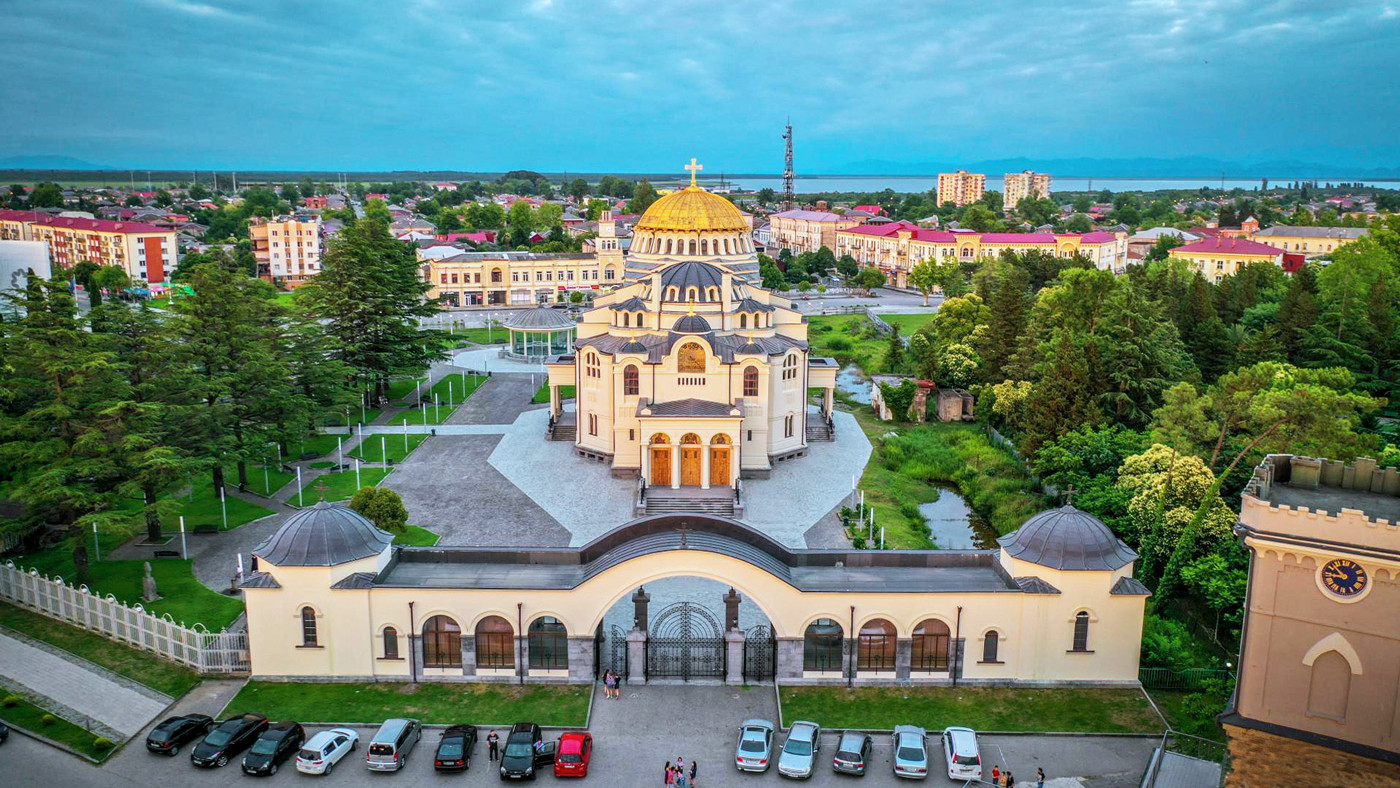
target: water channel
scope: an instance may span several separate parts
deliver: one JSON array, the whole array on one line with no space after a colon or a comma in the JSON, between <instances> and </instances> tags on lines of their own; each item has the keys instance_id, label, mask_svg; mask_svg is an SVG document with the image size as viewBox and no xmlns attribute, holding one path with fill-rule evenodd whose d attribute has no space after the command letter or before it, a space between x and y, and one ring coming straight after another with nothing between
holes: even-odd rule
<instances>
[{"instance_id":1,"label":"water channel","mask_svg":"<svg viewBox=\"0 0 1400 788\"><path fill-rule=\"evenodd\" d=\"M939 500L919 505L919 512L927 518L933 541L937 548L949 550L996 549L998 533L982 516L972 509L958 491L953 487L939 485Z\"/></svg>"}]
</instances>

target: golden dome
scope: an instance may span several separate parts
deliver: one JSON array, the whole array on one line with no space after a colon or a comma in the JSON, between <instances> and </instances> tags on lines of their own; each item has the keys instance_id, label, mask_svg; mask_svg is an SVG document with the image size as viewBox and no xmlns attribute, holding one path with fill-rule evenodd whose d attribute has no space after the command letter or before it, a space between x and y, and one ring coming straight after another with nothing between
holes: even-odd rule
<instances>
[{"instance_id":1,"label":"golden dome","mask_svg":"<svg viewBox=\"0 0 1400 788\"><path fill-rule=\"evenodd\" d=\"M634 229L638 231L734 231L749 232L749 226L743 214L731 201L692 185L661 197L646 210Z\"/></svg>"}]
</instances>

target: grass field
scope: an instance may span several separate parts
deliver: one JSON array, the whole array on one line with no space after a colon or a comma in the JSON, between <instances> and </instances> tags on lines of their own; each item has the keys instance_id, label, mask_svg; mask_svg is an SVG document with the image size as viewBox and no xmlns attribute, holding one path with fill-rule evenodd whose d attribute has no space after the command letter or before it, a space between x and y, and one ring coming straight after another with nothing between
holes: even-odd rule
<instances>
[{"instance_id":1,"label":"grass field","mask_svg":"<svg viewBox=\"0 0 1400 788\"><path fill-rule=\"evenodd\" d=\"M406 424L410 425L427 426L439 425L445 422L453 412L454 408L444 403L434 406L430 401L425 408L411 408L401 411L390 418L385 424L395 426Z\"/></svg>"},{"instance_id":2,"label":"grass field","mask_svg":"<svg viewBox=\"0 0 1400 788\"><path fill-rule=\"evenodd\" d=\"M339 441L343 436L331 434L317 434L306 436L290 447L298 456L304 458L332 456L335 451Z\"/></svg>"},{"instance_id":3,"label":"grass field","mask_svg":"<svg viewBox=\"0 0 1400 788\"><path fill-rule=\"evenodd\" d=\"M874 331L873 324L863 315L834 315L830 316L809 316L809 339L812 356L830 356L855 362L868 376L884 372L884 361L888 340Z\"/></svg>"},{"instance_id":4,"label":"grass field","mask_svg":"<svg viewBox=\"0 0 1400 788\"><path fill-rule=\"evenodd\" d=\"M503 327L493 327L489 330L484 327L474 327L470 328L458 327L449 332L451 337L471 342L477 344L504 344L508 338L508 331Z\"/></svg>"},{"instance_id":5,"label":"grass field","mask_svg":"<svg viewBox=\"0 0 1400 788\"><path fill-rule=\"evenodd\" d=\"M113 743L104 739L105 744L99 746L99 736L76 724L51 714L25 700L15 697L0 705L0 719L14 727L21 728L61 743L80 753L100 762L114 751Z\"/></svg>"},{"instance_id":6,"label":"grass field","mask_svg":"<svg viewBox=\"0 0 1400 788\"><path fill-rule=\"evenodd\" d=\"M225 708L232 710L255 709L272 719L293 719L303 722L339 722L377 724L390 717L413 717L430 724L454 723L508 727L516 720L529 720L544 726L578 727L584 725L592 687L588 685L536 685L526 686L427 682L414 685L395 683L309 683L250 681Z\"/></svg>"},{"instance_id":7,"label":"grass field","mask_svg":"<svg viewBox=\"0 0 1400 788\"><path fill-rule=\"evenodd\" d=\"M891 325L898 326L901 336L907 337L932 320L936 313L930 311L911 314L879 314L880 318Z\"/></svg>"},{"instance_id":8,"label":"grass field","mask_svg":"<svg viewBox=\"0 0 1400 788\"><path fill-rule=\"evenodd\" d=\"M430 436L423 434L410 434L406 436L398 435L370 435L365 437L359 446L349 453L350 457L358 458L365 462L382 463L386 461L394 463L400 463Z\"/></svg>"},{"instance_id":9,"label":"grass field","mask_svg":"<svg viewBox=\"0 0 1400 788\"><path fill-rule=\"evenodd\" d=\"M187 529L191 530L198 525L214 525L222 528L224 522L223 509L227 506L227 526L231 529L274 513L274 511L225 493L225 499L222 504L206 478L196 478L193 483L192 493L178 497L179 509L173 516L162 519L163 530L167 533L178 532L178 517L184 516ZM260 471L255 475L250 468L249 473L250 485L257 489L262 481ZM226 476L225 483L231 487L235 485L236 476Z\"/></svg>"},{"instance_id":10,"label":"grass field","mask_svg":"<svg viewBox=\"0 0 1400 788\"><path fill-rule=\"evenodd\" d=\"M277 491L295 478L295 474L287 471L282 470L280 466L272 464L267 465L248 463L246 468L248 484L245 491L266 497ZM237 478L237 472L236 465L230 464L224 471L226 479L232 484L236 484Z\"/></svg>"},{"instance_id":11,"label":"grass field","mask_svg":"<svg viewBox=\"0 0 1400 788\"><path fill-rule=\"evenodd\" d=\"M437 381L424 397L425 401L432 402L435 395L441 405L453 405L460 404L486 382L487 377L467 374L455 373L445 376Z\"/></svg>"},{"instance_id":12,"label":"grass field","mask_svg":"<svg viewBox=\"0 0 1400 788\"><path fill-rule=\"evenodd\" d=\"M375 467L362 467L359 473L359 485L356 484L357 473L353 470L323 475L314 479L305 480L302 489L302 506L313 506L319 501L321 492L317 488L322 485L326 486L325 499L329 502L348 500L360 486L377 486L389 473L392 469ZM294 492L284 500L290 505L298 506L298 492Z\"/></svg>"},{"instance_id":13,"label":"grass field","mask_svg":"<svg viewBox=\"0 0 1400 788\"><path fill-rule=\"evenodd\" d=\"M0 603L0 625L65 650L172 697L181 697L200 682L198 674L148 653L119 644L104 637L4 603Z\"/></svg>"},{"instance_id":14,"label":"grass field","mask_svg":"<svg viewBox=\"0 0 1400 788\"><path fill-rule=\"evenodd\" d=\"M810 720L829 728L891 729L898 724L912 724L932 730L954 725L970 727L980 731L1020 731L1092 733L1162 733L1162 721L1138 689L1054 689L918 687L860 688L780 687L783 725L795 720Z\"/></svg>"},{"instance_id":15,"label":"grass field","mask_svg":"<svg viewBox=\"0 0 1400 788\"><path fill-rule=\"evenodd\" d=\"M532 399L534 403L549 403L549 385L546 383L537 390ZM575 386L570 385L560 386L560 396L562 400L574 399L576 396L576 390Z\"/></svg>"},{"instance_id":16,"label":"grass field","mask_svg":"<svg viewBox=\"0 0 1400 788\"><path fill-rule=\"evenodd\" d=\"M368 408L363 410L363 420L359 409L350 409L350 423L353 424L359 423L368 424L376 420L380 415L382 411L374 408ZM346 422L343 414L331 415L326 420L326 426L345 426Z\"/></svg>"},{"instance_id":17,"label":"grass field","mask_svg":"<svg viewBox=\"0 0 1400 788\"><path fill-rule=\"evenodd\" d=\"M419 377L417 378L409 378L392 381L389 383L387 397L390 401L401 400L417 390L418 384L427 382L427 377Z\"/></svg>"},{"instance_id":18,"label":"grass field","mask_svg":"<svg viewBox=\"0 0 1400 788\"><path fill-rule=\"evenodd\" d=\"M434 546L441 537L437 534L415 525L406 525L405 532L395 536L393 543L397 545L408 546L420 546L427 547Z\"/></svg>"}]
</instances>

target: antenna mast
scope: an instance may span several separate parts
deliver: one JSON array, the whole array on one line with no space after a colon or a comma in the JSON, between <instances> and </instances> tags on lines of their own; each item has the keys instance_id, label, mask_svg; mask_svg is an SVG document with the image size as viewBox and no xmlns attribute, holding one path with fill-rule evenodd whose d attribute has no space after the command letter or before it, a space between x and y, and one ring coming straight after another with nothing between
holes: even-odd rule
<instances>
[{"instance_id":1,"label":"antenna mast","mask_svg":"<svg viewBox=\"0 0 1400 788\"><path fill-rule=\"evenodd\" d=\"M784 210L792 210L795 204L794 193L794 171L793 166L792 127L789 119L787 123L783 137L785 144L785 167L783 176L784 198Z\"/></svg>"}]
</instances>

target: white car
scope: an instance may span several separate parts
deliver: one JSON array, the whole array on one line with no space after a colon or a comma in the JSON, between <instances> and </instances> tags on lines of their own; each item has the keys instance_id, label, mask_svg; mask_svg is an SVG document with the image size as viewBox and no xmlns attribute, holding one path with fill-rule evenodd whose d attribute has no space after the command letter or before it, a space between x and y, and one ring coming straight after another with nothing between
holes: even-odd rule
<instances>
[{"instance_id":1,"label":"white car","mask_svg":"<svg viewBox=\"0 0 1400 788\"><path fill-rule=\"evenodd\" d=\"M317 733L303 744L296 757L296 767L299 772L310 774L330 774L337 763L357 747L359 735L356 731L345 728L334 728Z\"/></svg>"},{"instance_id":2,"label":"white car","mask_svg":"<svg viewBox=\"0 0 1400 788\"><path fill-rule=\"evenodd\" d=\"M942 740L949 778L957 780L975 779L980 780L982 776L980 756L975 731L965 727L948 727L943 730Z\"/></svg>"}]
</instances>

